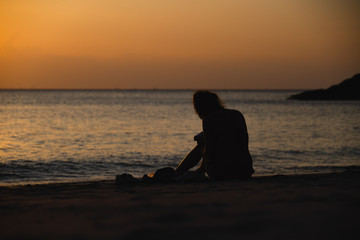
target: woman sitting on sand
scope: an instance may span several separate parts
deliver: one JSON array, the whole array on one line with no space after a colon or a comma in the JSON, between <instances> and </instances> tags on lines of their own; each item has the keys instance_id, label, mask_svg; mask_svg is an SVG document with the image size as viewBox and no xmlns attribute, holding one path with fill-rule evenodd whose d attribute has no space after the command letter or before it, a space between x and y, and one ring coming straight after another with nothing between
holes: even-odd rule
<instances>
[{"instance_id":1,"label":"woman sitting on sand","mask_svg":"<svg viewBox=\"0 0 360 240\"><path fill-rule=\"evenodd\" d=\"M203 132L193 138L199 143L181 162L175 171L175 176L181 176L197 164L202 160L200 167L195 171L200 174L207 174L210 178L215 180L232 179L249 179L254 172L252 165L252 158L248 149L248 136L246 123L242 113L236 110L226 109L217 94L209 91L196 91L193 96L193 102L194 108L197 114L202 121L203 128Z\"/></svg>"}]
</instances>

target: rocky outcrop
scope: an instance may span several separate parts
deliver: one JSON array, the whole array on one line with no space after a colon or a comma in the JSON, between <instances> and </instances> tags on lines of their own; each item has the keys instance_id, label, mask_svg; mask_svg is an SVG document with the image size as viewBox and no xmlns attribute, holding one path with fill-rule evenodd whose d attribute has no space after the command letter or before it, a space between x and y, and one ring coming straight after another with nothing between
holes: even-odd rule
<instances>
[{"instance_id":1,"label":"rocky outcrop","mask_svg":"<svg viewBox=\"0 0 360 240\"><path fill-rule=\"evenodd\" d=\"M334 85L326 89L322 89L305 91L295 95L291 95L288 99L304 100L360 100L360 72L351 78L347 79L336 85Z\"/></svg>"}]
</instances>

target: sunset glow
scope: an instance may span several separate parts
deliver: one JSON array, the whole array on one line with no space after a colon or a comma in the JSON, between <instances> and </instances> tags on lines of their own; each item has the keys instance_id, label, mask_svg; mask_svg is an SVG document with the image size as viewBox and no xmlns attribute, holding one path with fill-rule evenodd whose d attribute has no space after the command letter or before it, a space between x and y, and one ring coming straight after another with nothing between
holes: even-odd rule
<instances>
[{"instance_id":1,"label":"sunset glow","mask_svg":"<svg viewBox=\"0 0 360 240\"><path fill-rule=\"evenodd\" d=\"M35 0L31 1L15 0L2 0L0 4L0 88L116 88L120 89L137 88L186 88L263 89L315 88L327 87L359 72L360 60L360 24L358 13L360 9L357 1L347 0L299 0L287 1L283 0L267 1L204 0L180 1L158 0L151 1L141 0L72 0L56 1Z\"/></svg>"}]
</instances>

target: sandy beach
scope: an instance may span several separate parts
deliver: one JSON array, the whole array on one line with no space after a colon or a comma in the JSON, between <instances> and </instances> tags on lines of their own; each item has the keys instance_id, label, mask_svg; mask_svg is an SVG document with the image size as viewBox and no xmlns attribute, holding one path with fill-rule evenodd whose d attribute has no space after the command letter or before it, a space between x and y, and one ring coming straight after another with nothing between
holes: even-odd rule
<instances>
[{"instance_id":1,"label":"sandy beach","mask_svg":"<svg viewBox=\"0 0 360 240\"><path fill-rule=\"evenodd\" d=\"M110 181L19 186L0 188L0 239L174 239L196 238L203 239L360 239L358 227L360 211L360 175L358 171L347 171L342 173L284 176L258 177L245 181L235 181L183 183L123 185L119 186Z\"/></svg>"}]
</instances>

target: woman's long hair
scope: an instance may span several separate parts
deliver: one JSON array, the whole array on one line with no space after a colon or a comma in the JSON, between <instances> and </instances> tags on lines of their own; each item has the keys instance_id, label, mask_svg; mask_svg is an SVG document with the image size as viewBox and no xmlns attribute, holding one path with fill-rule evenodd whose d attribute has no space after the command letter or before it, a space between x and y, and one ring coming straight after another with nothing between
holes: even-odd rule
<instances>
[{"instance_id":1,"label":"woman's long hair","mask_svg":"<svg viewBox=\"0 0 360 240\"><path fill-rule=\"evenodd\" d=\"M193 95L193 103L195 111L200 118L203 119L208 115L220 109L224 108L224 104L223 103L216 93L210 91L204 90L197 90Z\"/></svg>"}]
</instances>

